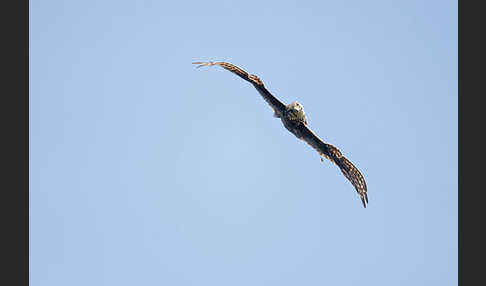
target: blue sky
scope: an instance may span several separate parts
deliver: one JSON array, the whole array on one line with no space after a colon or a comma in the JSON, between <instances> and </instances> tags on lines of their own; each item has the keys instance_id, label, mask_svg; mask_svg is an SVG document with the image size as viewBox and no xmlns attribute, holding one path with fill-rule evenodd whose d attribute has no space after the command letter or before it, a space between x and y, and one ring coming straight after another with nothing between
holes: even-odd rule
<instances>
[{"instance_id":1,"label":"blue sky","mask_svg":"<svg viewBox=\"0 0 486 286\"><path fill-rule=\"evenodd\" d=\"M456 1L83 1L30 1L30 285L374 285L457 285L457 5ZM286 104L298 100L305 108L309 125L323 140L338 147L363 173L368 184L369 206L364 210L354 189L333 163L322 163L314 150L288 132L250 84L218 67L196 69L191 61L226 60L260 77L271 92Z\"/></svg>"}]
</instances>

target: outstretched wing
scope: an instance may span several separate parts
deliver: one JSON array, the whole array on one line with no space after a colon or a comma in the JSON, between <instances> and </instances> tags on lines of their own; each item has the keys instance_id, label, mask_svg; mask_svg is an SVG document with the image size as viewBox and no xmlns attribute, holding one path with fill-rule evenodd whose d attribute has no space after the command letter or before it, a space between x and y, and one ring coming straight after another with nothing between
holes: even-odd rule
<instances>
[{"instance_id":1,"label":"outstretched wing","mask_svg":"<svg viewBox=\"0 0 486 286\"><path fill-rule=\"evenodd\" d=\"M231 71L245 80L253 84L257 90L268 104L272 107L277 117L280 117L285 110L285 105L279 100L270 93L264 86L263 82L255 75L249 74L245 71L238 67L229 63L223 62L193 62L193 64L199 64L198 68L199 67L218 65L222 67L227 70Z\"/></svg>"},{"instance_id":2,"label":"outstretched wing","mask_svg":"<svg viewBox=\"0 0 486 286\"><path fill-rule=\"evenodd\" d=\"M332 145L324 142L313 133L305 124L301 124L298 128L302 139L315 149L320 155L325 157L337 165L341 170L344 175L352 184L354 186L360 197L364 207L366 208L366 204L368 203L367 188L365 180L363 176L357 168L346 158L342 154L339 149Z\"/></svg>"}]
</instances>

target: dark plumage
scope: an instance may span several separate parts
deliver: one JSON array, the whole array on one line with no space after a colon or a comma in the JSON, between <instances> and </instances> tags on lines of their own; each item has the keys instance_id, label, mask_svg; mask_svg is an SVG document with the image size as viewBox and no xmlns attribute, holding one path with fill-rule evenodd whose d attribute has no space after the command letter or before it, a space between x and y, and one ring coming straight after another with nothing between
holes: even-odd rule
<instances>
[{"instance_id":1,"label":"dark plumage","mask_svg":"<svg viewBox=\"0 0 486 286\"><path fill-rule=\"evenodd\" d=\"M346 158L342 155L338 148L330 144L326 143L316 136L307 124L303 107L299 103L295 102L285 105L268 91L264 86L263 82L255 75L249 74L240 68L229 63L223 62L195 62L192 64L198 64L198 67L218 65L234 73L252 84L257 90L268 104L273 108L275 117L280 118L284 126L288 130L298 138L306 142L316 150L320 154L322 162L324 157L337 165L345 176L353 185L358 193L365 208L368 202L367 187L364 178L358 169Z\"/></svg>"}]
</instances>

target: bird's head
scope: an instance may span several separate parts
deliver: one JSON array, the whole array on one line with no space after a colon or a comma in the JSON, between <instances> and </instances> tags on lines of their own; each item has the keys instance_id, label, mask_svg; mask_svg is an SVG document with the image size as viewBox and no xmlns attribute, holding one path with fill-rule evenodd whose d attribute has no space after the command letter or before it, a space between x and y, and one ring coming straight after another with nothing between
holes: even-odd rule
<instances>
[{"instance_id":1,"label":"bird's head","mask_svg":"<svg viewBox=\"0 0 486 286\"><path fill-rule=\"evenodd\" d=\"M300 103L294 101L294 102L291 103L287 105L287 109L289 113L289 114L292 118L292 119L301 121L305 122L305 113L303 107Z\"/></svg>"}]
</instances>

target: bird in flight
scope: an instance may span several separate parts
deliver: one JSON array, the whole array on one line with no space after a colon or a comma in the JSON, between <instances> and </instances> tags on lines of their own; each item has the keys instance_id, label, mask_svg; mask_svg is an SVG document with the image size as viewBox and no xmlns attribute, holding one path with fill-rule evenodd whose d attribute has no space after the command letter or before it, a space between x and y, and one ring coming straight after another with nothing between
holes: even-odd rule
<instances>
[{"instance_id":1,"label":"bird in flight","mask_svg":"<svg viewBox=\"0 0 486 286\"><path fill-rule=\"evenodd\" d=\"M256 75L250 74L235 65L225 62L192 62L199 65L197 67L213 66L217 65L237 75L252 84L257 90L266 102L273 108L275 117L280 118L284 126L288 130L298 138L306 142L318 152L323 162L325 157L338 166L343 174L352 184L355 188L365 208L368 202L367 189L366 183L363 176L357 168L346 158L342 154L338 148L321 140L308 126L305 116L304 110L302 105L295 101L287 105L283 104L280 100L273 96L265 87L262 81Z\"/></svg>"}]
</instances>

